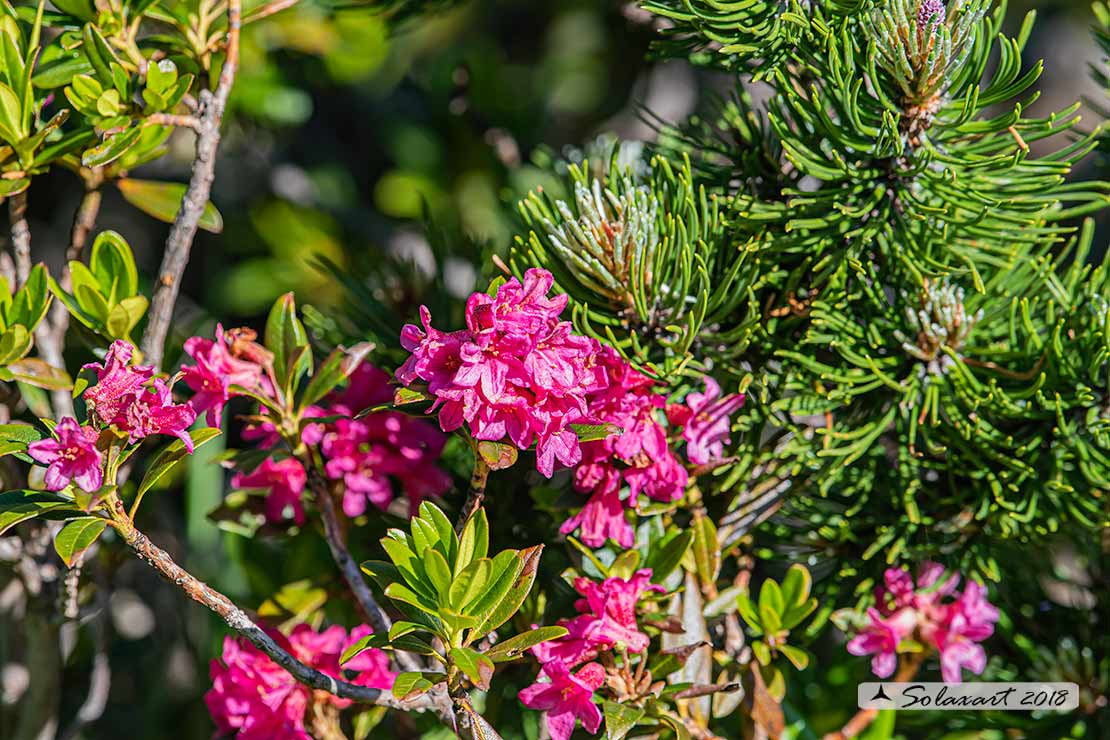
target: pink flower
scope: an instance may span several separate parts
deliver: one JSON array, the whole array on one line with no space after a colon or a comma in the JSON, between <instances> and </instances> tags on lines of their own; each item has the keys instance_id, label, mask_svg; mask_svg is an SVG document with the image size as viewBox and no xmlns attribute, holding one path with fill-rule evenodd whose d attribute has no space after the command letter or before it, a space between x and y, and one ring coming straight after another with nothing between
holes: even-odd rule
<instances>
[{"instance_id":1,"label":"pink flower","mask_svg":"<svg viewBox=\"0 0 1110 740\"><path fill-rule=\"evenodd\" d=\"M634 532L625 515L625 507L619 496L619 486L606 484L597 487L585 506L576 514L564 522L560 528L561 533L568 534L580 529L579 536L582 541L591 547L600 547L610 538L624 548L631 548L634 540Z\"/></svg>"},{"instance_id":2,"label":"pink flower","mask_svg":"<svg viewBox=\"0 0 1110 740\"><path fill-rule=\"evenodd\" d=\"M870 624L847 644L847 651L856 656L873 655L871 669L879 678L886 678L893 674L897 666L897 646L912 633L916 624L916 615L912 609L903 609L889 617L885 617L872 607L868 612Z\"/></svg>"},{"instance_id":3,"label":"pink flower","mask_svg":"<svg viewBox=\"0 0 1110 740\"><path fill-rule=\"evenodd\" d=\"M329 479L344 481L343 510L349 517L364 514L368 503L384 510L394 498L394 480L407 496L414 511L423 499L443 494L451 485L451 478L434 463L440 457L446 440L443 434L428 422L394 411L377 411L359 419L343 418L321 428L318 441L325 460L325 472ZM388 373L364 362L352 375L345 391L331 399L328 408L319 415L353 417L361 411L390 400L392 396ZM311 444L307 429L302 439Z\"/></svg>"},{"instance_id":4,"label":"pink flower","mask_svg":"<svg viewBox=\"0 0 1110 740\"><path fill-rule=\"evenodd\" d=\"M311 690L299 683L244 638L225 637L221 659L212 661L210 671L213 687L205 695L205 702L220 734L236 733L237 740L313 740L303 724L310 706L321 701L342 708L350 705L349 701ZM301 661L333 677L344 678L344 672L358 671L352 683L382 689L391 689L394 676L388 669L388 658L380 651L373 648L340 668L339 658L345 648L372 630L366 626L356 627L349 636L342 627L334 626L319 633L304 624L296 626L288 638L274 630L268 632L279 644Z\"/></svg>"},{"instance_id":5,"label":"pink flower","mask_svg":"<svg viewBox=\"0 0 1110 740\"><path fill-rule=\"evenodd\" d=\"M140 393L143 385L153 377L153 368L145 366L130 366L133 353L131 344L117 339L110 347L102 364L92 363L87 364L82 368L95 371L97 376L97 384L86 390L83 396L92 414L101 424L108 425L114 423L120 416L136 395Z\"/></svg>"},{"instance_id":6,"label":"pink flower","mask_svg":"<svg viewBox=\"0 0 1110 740\"><path fill-rule=\"evenodd\" d=\"M170 389L163 380L157 378L152 381L151 386L143 389L141 393L131 394L130 399L114 422L121 430L128 433L130 442L135 443L152 434L175 436L181 439L187 451L192 454L194 447L193 442L187 430L196 419L196 411L190 406L173 404Z\"/></svg>"},{"instance_id":7,"label":"pink flower","mask_svg":"<svg viewBox=\"0 0 1110 740\"><path fill-rule=\"evenodd\" d=\"M688 481L688 473L669 447L666 430L657 419L658 411L664 406L665 398L653 391L653 382L633 368L608 346L599 349L595 366L604 379L603 387L588 396L590 414L623 430L605 439L584 443L581 463L575 469L574 484L577 491L594 494L583 510L563 524L561 531L567 535L581 527L579 535L583 542L592 547L601 547L611 537L624 547L631 546L632 530L624 518L623 508L636 508L638 496L642 493L655 500L673 501L683 497ZM621 491L626 485L627 493L622 496Z\"/></svg>"},{"instance_id":8,"label":"pink flower","mask_svg":"<svg viewBox=\"0 0 1110 740\"><path fill-rule=\"evenodd\" d=\"M730 441L729 436L731 421L730 416L742 406L745 400L743 394L730 394L722 398L720 386L711 377L705 377L706 389L704 393L692 392L686 395L686 404L693 413L683 432L683 436L687 443L686 455L693 464L706 464L722 459L724 445Z\"/></svg>"},{"instance_id":9,"label":"pink flower","mask_svg":"<svg viewBox=\"0 0 1110 740\"><path fill-rule=\"evenodd\" d=\"M632 653L640 653L648 648L649 637L638 629L635 607L646 592L664 592L662 587L650 583L651 569L640 569L630 580L612 576L598 584L583 577L576 580L575 588L583 597L574 604L580 614L572 619L558 621L569 633L563 637L545 642L532 648L531 652L541 663L558 662L570 667L596 658L601 651L612 649L620 645Z\"/></svg>"},{"instance_id":10,"label":"pink flower","mask_svg":"<svg viewBox=\"0 0 1110 740\"><path fill-rule=\"evenodd\" d=\"M651 569L640 569L628 580L617 577L607 578L599 584L584 578L577 578L575 588L584 598L576 602L576 608L593 616L594 620L585 631L585 635L596 642L610 646L622 644L632 653L644 652L650 640L647 635L639 631L636 619L636 605L643 594L649 591L664 593L663 587L650 583Z\"/></svg>"},{"instance_id":11,"label":"pink flower","mask_svg":"<svg viewBox=\"0 0 1110 740\"><path fill-rule=\"evenodd\" d=\"M91 427L82 427L73 417L65 417L54 428L55 437L36 441L28 444L28 454L34 459L49 466L45 475L45 484L50 491L62 490L73 480L83 491L92 492L99 490L103 482L102 455L96 448L98 432Z\"/></svg>"},{"instance_id":12,"label":"pink flower","mask_svg":"<svg viewBox=\"0 0 1110 740\"><path fill-rule=\"evenodd\" d=\"M968 581L962 593L955 593L961 577L957 573L945 578L945 567L927 561L922 565L916 582L905 569L893 568L884 571L884 584L876 590L877 607L868 611L871 623L848 643L848 651L855 655L873 654L872 670L884 679L893 672L897 663L897 646L903 639L912 636L918 643L932 647L939 652L943 680L958 683L964 668L978 674L986 667L986 653L979 643L992 635L1000 612L986 599L986 588L973 581Z\"/></svg>"},{"instance_id":13,"label":"pink flower","mask_svg":"<svg viewBox=\"0 0 1110 740\"><path fill-rule=\"evenodd\" d=\"M586 664L573 675L562 661L555 660L543 665L540 678L547 678L547 682L538 682L521 690L517 696L526 707L544 711L548 730L553 740L569 740L577 720L581 720L584 728L591 734L597 734L603 716L593 700L593 693L604 684L605 672L599 663Z\"/></svg>"},{"instance_id":14,"label":"pink flower","mask_svg":"<svg viewBox=\"0 0 1110 740\"><path fill-rule=\"evenodd\" d=\"M538 471L550 478L556 461L569 467L581 460L581 448L570 424L593 422L587 411L586 395L603 387L603 379L594 368L598 344L594 340L572 334L570 323L558 320L567 300L565 295L546 298L554 282L549 272L533 268L526 273L523 283L514 278L501 285L493 297L481 292L469 296L466 311L467 329L447 334L432 328L429 311L421 307L422 329L408 324L400 334L403 347L413 353L397 372L397 377L406 387L423 381L435 400L429 411L438 411L440 427L450 432L466 424L475 440L510 440L517 448L526 449L535 441Z\"/></svg>"},{"instance_id":15,"label":"pink flower","mask_svg":"<svg viewBox=\"0 0 1110 740\"><path fill-rule=\"evenodd\" d=\"M194 359L196 365L182 365L183 381L196 392L190 402L197 413L207 412L206 420L209 426L219 426L222 409L232 396L230 387L234 385L253 390L263 390L264 368L259 364L232 355L233 337L224 333L223 325L217 324L215 341L197 336L189 338L184 345L185 352Z\"/></svg>"},{"instance_id":16,"label":"pink flower","mask_svg":"<svg viewBox=\"0 0 1110 740\"><path fill-rule=\"evenodd\" d=\"M305 514L301 499L307 478L304 468L297 460L289 457L276 462L271 458L267 458L250 474L238 473L232 477L231 484L234 488L249 488L266 489L270 492L266 500L266 517L269 522L279 523L288 519L286 511L291 510L294 521L299 525L305 522Z\"/></svg>"}]
</instances>

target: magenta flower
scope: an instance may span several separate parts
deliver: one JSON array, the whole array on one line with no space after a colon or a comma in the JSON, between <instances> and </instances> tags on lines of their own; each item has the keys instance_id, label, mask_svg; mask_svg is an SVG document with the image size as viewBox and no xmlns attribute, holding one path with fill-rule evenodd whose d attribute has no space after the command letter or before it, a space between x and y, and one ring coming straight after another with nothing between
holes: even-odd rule
<instances>
[{"instance_id":1,"label":"magenta flower","mask_svg":"<svg viewBox=\"0 0 1110 740\"><path fill-rule=\"evenodd\" d=\"M649 644L649 637L638 629L636 617L636 605L644 593L651 591L663 593L664 587L650 583L652 573L650 569L640 569L629 579L610 577L598 584L585 578L578 578L575 583L576 590L584 597L575 604L579 611L591 614L594 620L585 631L585 637L608 646L624 645L630 653L642 653Z\"/></svg>"},{"instance_id":2,"label":"magenta flower","mask_svg":"<svg viewBox=\"0 0 1110 740\"><path fill-rule=\"evenodd\" d=\"M594 368L598 342L573 334L569 323L558 319L568 299L563 295L546 298L554 282L550 273L534 268L526 273L523 283L514 278L500 285L495 296L477 292L469 297L466 310L467 329L447 334L434 329L428 309L421 307L423 329L408 324L401 333L401 344L412 353L395 375L406 387L423 382L435 400L429 411L437 412L441 429L449 432L466 425L475 440L508 440L522 450L536 443L537 469L549 478L557 462L568 467L580 461L582 449L570 425L595 421L588 413L586 396L604 386L604 377Z\"/></svg>"},{"instance_id":3,"label":"magenta flower","mask_svg":"<svg viewBox=\"0 0 1110 740\"><path fill-rule=\"evenodd\" d=\"M92 363L87 364L82 368L95 371L97 376L97 385L85 390L83 396L92 416L103 425L109 425L115 422L123 413L134 397L142 392L142 388L153 376L153 368L145 366L130 366L134 348L129 343L117 339L110 347L102 364Z\"/></svg>"},{"instance_id":4,"label":"magenta flower","mask_svg":"<svg viewBox=\"0 0 1110 740\"><path fill-rule=\"evenodd\" d=\"M884 617L878 610L872 608L868 610L869 625L848 643L847 649L850 654L858 656L873 655L871 664L873 673L881 678L886 678L893 674L897 666L897 649L902 640L911 635L916 624L916 615L912 609L903 609L888 617Z\"/></svg>"},{"instance_id":5,"label":"magenta flower","mask_svg":"<svg viewBox=\"0 0 1110 740\"><path fill-rule=\"evenodd\" d=\"M731 421L730 416L742 406L745 400L743 394L730 394L722 398L720 386L711 377L705 377L706 389L704 393L692 392L686 395L686 404L693 413L683 432L683 436L687 443L686 454L692 463L700 465L717 461L722 458L724 445L730 442L729 435Z\"/></svg>"},{"instance_id":6,"label":"magenta flower","mask_svg":"<svg viewBox=\"0 0 1110 740\"><path fill-rule=\"evenodd\" d=\"M922 565L916 583L907 570L899 568L886 569L883 584L876 591L877 607L868 611L870 621L866 628L848 643L848 651L855 655L873 655L872 670L884 679L893 672L897 663L897 645L911 635L918 643L935 648L939 654L943 679L948 682L959 682L964 668L978 674L986 666L986 653L979 643L992 635L1000 612L986 599L986 588L973 581L968 581L962 593L956 594L960 579L959 573L944 577L946 570L939 564L927 562Z\"/></svg>"},{"instance_id":7,"label":"magenta flower","mask_svg":"<svg viewBox=\"0 0 1110 740\"><path fill-rule=\"evenodd\" d=\"M314 704L330 704L338 708L349 706L350 702L321 692L313 692L298 682L245 639L225 637L221 659L212 661L210 671L213 688L205 694L205 702L220 734L237 733L236 740L313 740L305 726L305 719ZM274 630L268 632L282 647L306 664L336 678L344 677L344 672L359 671L351 682L384 690L392 687L394 676L388 669L388 658L380 651L373 648L340 668L339 658L344 649L371 630L366 625L353 629L349 637L342 627L334 626L319 633L304 624L296 626L288 638Z\"/></svg>"},{"instance_id":8,"label":"magenta flower","mask_svg":"<svg viewBox=\"0 0 1110 740\"><path fill-rule=\"evenodd\" d=\"M603 485L599 485L584 507L576 514L564 522L560 528L561 533L568 534L580 529L579 536L582 541L591 547L601 547L607 539L612 539L624 548L631 548L634 540L634 532L625 515L625 506L619 496L619 486L607 482Z\"/></svg>"},{"instance_id":9,"label":"magenta flower","mask_svg":"<svg viewBox=\"0 0 1110 740\"><path fill-rule=\"evenodd\" d=\"M636 508L641 492L654 500L669 502L681 498L687 486L688 474L669 446L666 429L659 423L658 412L665 404L664 396L653 391L653 381L633 368L608 346L600 348L596 361L596 369L604 378L603 387L587 397L590 414L621 429L621 433L582 445L582 462L575 468L574 484L577 491L593 494L585 508L562 525L561 532L568 534L580 528L579 538L590 547L601 547L607 538L612 538L624 547L630 547L633 531L624 518L624 508Z\"/></svg>"},{"instance_id":10,"label":"magenta flower","mask_svg":"<svg viewBox=\"0 0 1110 740\"><path fill-rule=\"evenodd\" d=\"M599 645L603 644L587 635L596 618L589 614L582 614L572 619L559 621L559 625L567 629L569 633L556 639L543 642L531 648L531 653L542 665L554 660L560 661L571 668L582 663L596 659L599 653Z\"/></svg>"},{"instance_id":11,"label":"magenta flower","mask_svg":"<svg viewBox=\"0 0 1110 740\"><path fill-rule=\"evenodd\" d=\"M197 413L207 412L206 420L209 426L219 426L222 409L232 396L231 386L235 385L251 390L264 391L264 368L259 364L232 355L233 337L225 333L222 325L217 324L215 341L197 336L187 339L184 345L185 352L195 361L195 365L182 365L182 377L187 386L196 392L189 402Z\"/></svg>"},{"instance_id":12,"label":"magenta flower","mask_svg":"<svg viewBox=\"0 0 1110 740\"><path fill-rule=\"evenodd\" d=\"M64 417L54 428L54 438L46 438L28 444L28 454L37 461L49 465L44 478L47 488L52 491L62 490L73 481L84 491L91 492L99 490L103 483L102 456L96 447L98 432L91 427L82 427L73 417Z\"/></svg>"},{"instance_id":13,"label":"magenta flower","mask_svg":"<svg viewBox=\"0 0 1110 740\"><path fill-rule=\"evenodd\" d=\"M137 393L130 396L130 402L126 404L114 422L121 430L128 433L130 442L135 443L152 434L159 434L179 437L188 452L192 454L194 447L193 442L187 430L196 419L197 412L188 404L178 405L173 403L170 389L162 379L156 377L150 386Z\"/></svg>"},{"instance_id":14,"label":"magenta flower","mask_svg":"<svg viewBox=\"0 0 1110 740\"><path fill-rule=\"evenodd\" d=\"M302 465L294 458L287 458L277 461L267 457L255 470L248 474L239 472L232 477L231 484L233 488L247 488L264 489L269 491L265 506L267 520L273 523L280 523L289 518L288 511L297 525L304 524L305 514L301 499L307 479L306 473Z\"/></svg>"},{"instance_id":15,"label":"magenta flower","mask_svg":"<svg viewBox=\"0 0 1110 740\"><path fill-rule=\"evenodd\" d=\"M602 718L601 712L593 700L593 693L604 684L605 676L604 668L598 663L587 663L573 675L562 661L555 660L543 665L540 678L547 678L547 682L538 682L521 690L517 696L524 706L545 712L546 725L553 740L568 740L573 732L577 720L581 720L584 728L591 734L597 734Z\"/></svg>"}]
</instances>

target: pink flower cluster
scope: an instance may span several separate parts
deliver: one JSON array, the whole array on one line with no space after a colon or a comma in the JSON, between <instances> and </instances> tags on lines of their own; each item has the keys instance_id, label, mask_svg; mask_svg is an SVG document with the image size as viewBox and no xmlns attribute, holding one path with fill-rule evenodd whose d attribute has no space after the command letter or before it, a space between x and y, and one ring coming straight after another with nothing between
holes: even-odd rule
<instances>
[{"instance_id":1,"label":"pink flower cluster","mask_svg":"<svg viewBox=\"0 0 1110 740\"><path fill-rule=\"evenodd\" d=\"M623 429L622 433L584 444L582 461L575 470L574 485L578 491L592 494L583 509L564 523L560 529L565 535L580 529L580 539L591 547L600 547L610 538L626 548L631 546L635 534L625 515L626 508L637 508L640 493L658 501L669 502L683 497L688 481L687 469L673 451L668 429L661 421L661 410L666 409L665 417L671 428L681 428L689 462L699 465L713 463L720 459L729 434L730 416L743 405L744 395L732 394L722 397L719 384L706 377L706 392L688 392L685 404L666 404L665 395L655 392L652 380L637 371L610 347L602 347L597 354L597 365L605 372L606 387L588 396L590 414Z\"/></svg>"},{"instance_id":2,"label":"pink flower cluster","mask_svg":"<svg viewBox=\"0 0 1110 740\"><path fill-rule=\"evenodd\" d=\"M651 584L651 569L643 569L636 572L630 580L612 576L599 583L580 577L574 586L582 597L574 604L580 615L559 622L569 633L561 638L536 645L530 650L542 665L538 682L520 691L518 697L525 706L545 712L547 726L553 740L568 740L578 718L589 732L597 733L602 715L593 700L593 694L604 682L604 668L595 660L601 652L620 647L633 654L646 652L650 638L638 628L635 606L647 591L663 592L662 586ZM571 670L584 663L575 673Z\"/></svg>"},{"instance_id":3,"label":"pink flower cluster","mask_svg":"<svg viewBox=\"0 0 1110 740\"><path fill-rule=\"evenodd\" d=\"M132 444L148 436L158 434L178 437L191 454L193 443L187 429L195 421L196 413L191 406L173 404L170 386L162 379L153 377L153 367L131 365L133 350L131 345L118 339L110 347L102 364L90 363L83 367L96 373L97 383L83 393L91 419L103 426L113 425L128 436Z\"/></svg>"},{"instance_id":4,"label":"pink flower cluster","mask_svg":"<svg viewBox=\"0 0 1110 740\"><path fill-rule=\"evenodd\" d=\"M945 571L938 563L924 563L916 582L907 570L896 568L886 569L883 585L876 590L877 606L868 610L868 624L848 643L847 650L854 655L872 655L871 669L880 678L890 677L898 666L897 649L904 640L912 638L921 644L933 647L939 654L943 680L950 683L960 683L962 668L979 675L986 666L986 654L980 642L990 637L999 618L998 610L987 600L985 587L969 579L962 593L955 592L961 576L955 574L942 581Z\"/></svg>"},{"instance_id":5,"label":"pink flower cluster","mask_svg":"<svg viewBox=\"0 0 1110 740\"><path fill-rule=\"evenodd\" d=\"M103 364L91 363L83 367L95 371L97 382L82 394L88 408L89 424L82 425L72 417L62 418L54 429L54 437L33 442L28 447L28 454L35 460L48 466L44 481L49 490L62 490L72 482L89 493L97 490L103 485L103 455L96 447L102 428L113 426L134 444L151 435L159 434L179 437L189 452L193 451L193 442L187 430L197 416L190 406L173 404L170 385L160 378L156 378L152 367L130 365L133 351L130 344L118 340L110 346Z\"/></svg>"},{"instance_id":6,"label":"pink flower cluster","mask_svg":"<svg viewBox=\"0 0 1110 740\"><path fill-rule=\"evenodd\" d=\"M522 282L514 278L499 286L494 297L480 292L470 296L465 310L467 329L446 333L433 328L427 307L420 308L423 329L407 324L402 331L401 343L412 354L395 375L405 387L423 383L435 400L430 410L438 411L440 427L449 432L466 425L475 439L496 441L507 438L522 451L536 442L537 469L547 477L552 476L556 460L564 466L576 465L582 456L578 438L570 424L594 422L587 403L588 395L605 387L605 378L594 360L599 347L595 340L573 334L569 323L559 318L568 301L565 295L546 297L554 282L551 274L543 269L530 269Z\"/></svg>"},{"instance_id":7,"label":"pink flower cluster","mask_svg":"<svg viewBox=\"0 0 1110 740\"><path fill-rule=\"evenodd\" d=\"M342 508L350 518L363 514L369 503L384 510L394 498L394 481L415 509L424 498L441 495L451 486L450 476L434 464L442 451L446 439L432 424L394 411L378 411L358 419L352 418L364 409L389 401L392 397L388 373L364 362L353 373L345 390L326 399L323 406L310 408L307 413L311 417L344 417L329 423L309 424L302 432L303 442L319 446L324 459L324 471L329 479L344 482ZM268 458L251 473L237 473L232 480L233 487L269 489L266 506L267 519L272 522L284 521L290 515L300 525L305 517L301 497L308 477L300 462L291 458L276 460ZM257 440L262 448L274 447L280 440L273 426L266 424L243 432L245 438Z\"/></svg>"},{"instance_id":8,"label":"pink flower cluster","mask_svg":"<svg viewBox=\"0 0 1110 740\"><path fill-rule=\"evenodd\" d=\"M323 692L312 692L243 638L225 637L221 659L212 661L210 671L213 688L205 694L205 702L220 734L227 735L236 733L237 740L313 740L305 726L305 717L314 702L326 702L338 708L345 708L351 702ZM336 625L318 633L308 625L300 624L287 637L275 631L268 632L281 646L302 662L324 673L359 685L387 690L392 687L395 676L389 669L389 658L380 650L370 649L341 667L339 659L345 649L372 631L367 625L356 627L349 636L342 627ZM358 672L353 679L346 677L352 672Z\"/></svg>"},{"instance_id":9,"label":"pink flower cluster","mask_svg":"<svg viewBox=\"0 0 1110 740\"><path fill-rule=\"evenodd\" d=\"M267 359L257 352L251 353L248 348L258 346L253 343L254 333L248 330L245 338L240 340L238 332L225 332L221 324L217 324L215 340L197 336L189 338L184 345L185 352L196 362L192 365L182 365L182 379L195 393L189 402L197 413L207 412L206 421L210 426L219 427L223 407L235 394L231 386L236 386L268 396L273 394L271 382L267 376L263 361Z\"/></svg>"}]
</instances>

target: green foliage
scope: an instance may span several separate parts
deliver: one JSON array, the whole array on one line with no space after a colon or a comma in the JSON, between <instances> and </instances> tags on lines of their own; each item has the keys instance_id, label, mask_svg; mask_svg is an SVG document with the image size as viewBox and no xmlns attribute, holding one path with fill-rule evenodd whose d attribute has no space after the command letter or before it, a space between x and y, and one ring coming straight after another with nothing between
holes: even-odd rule
<instances>
[{"instance_id":1,"label":"green foliage","mask_svg":"<svg viewBox=\"0 0 1110 740\"><path fill-rule=\"evenodd\" d=\"M398 699L419 695L441 681L458 682L463 675L479 688L488 689L495 662L512 661L532 645L567 634L564 627L548 627L525 632L479 652L472 645L502 625L519 610L533 585L542 546L516 550L504 550L488 558L488 523L483 509L479 509L467 522L459 536L442 510L428 502L423 502L418 515L410 520L410 533L394 528L380 541L391 562L370 561L361 566L409 621L396 622L388 635L371 634L350 647L343 656L343 663L372 647L407 650L429 655L443 665L445 673L401 673L393 690ZM432 635L442 641L444 653L416 634Z\"/></svg>"},{"instance_id":2,"label":"green foliage","mask_svg":"<svg viewBox=\"0 0 1110 740\"><path fill-rule=\"evenodd\" d=\"M149 303L148 299L138 292L138 275L132 251L126 240L115 231L106 231L98 235L93 244L88 265L78 259L69 263L72 290L66 290L51 277L49 286L54 295L65 304L73 317L86 327L109 340L122 339L131 343L131 333L145 314Z\"/></svg>"},{"instance_id":3,"label":"green foliage","mask_svg":"<svg viewBox=\"0 0 1110 740\"><path fill-rule=\"evenodd\" d=\"M787 642L790 633L817 608L817 599L810 596L812 579L807 568L799 564L793 564L781 584L771 579L764 581L760 589L758 600L754 601L746 594L737 595L737 605L740 615L758 640L752 643L753 655L762 666L769 666L778 654L784 655L798 670L804 670L809 662L809 655L803 650Z\"/></svg>"}]
</instances>

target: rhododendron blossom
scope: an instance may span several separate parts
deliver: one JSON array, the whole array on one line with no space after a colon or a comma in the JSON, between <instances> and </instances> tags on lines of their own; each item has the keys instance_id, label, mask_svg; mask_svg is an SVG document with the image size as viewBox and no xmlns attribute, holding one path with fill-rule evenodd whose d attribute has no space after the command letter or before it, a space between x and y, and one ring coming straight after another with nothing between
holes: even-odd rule
<instances>
[{"instance_id":1,"label":"rhododendron blossom","mask_svg":"<svg viewBox=\"0 0 1110 740\"><path fill-rule=\"evenodd\" d=\"M313 740L305 726L306 716L315 702L325 702L337 708L349 706L349 701L321 692L312 692L243 638L225 637L221 659L212 661L210 671L213 688L204 695L206 705L221 734L236 733L237 740ZM340 668L339 659L344 649L373 631L365 625L352 630L350 637L342 627L334 626L318 633L307 625L300 624L287 637L275 631L268 631L278 644L302 662L328 675L360 685L387 690L391 688L395 677L389 670L388 657L378 649L369 649Z\"/></svg>"},{"instance_id":2,"label":"rhododendron blossom","mask_svg":"<svg viewBox=\"0 0 1110 740\"><path fill-rule=\"evenodd\" d=\"M135 395L141 393L143 387L153 376L153 368L145 366L132 366L133 347L128 343L117 339L109 348L102 364L88 363L82 368L95 371L97 380L95 385L85 390L83 397L91 415L102 424L110 425L120 418Z\"/></svg>"},{"instance_id":3,"label":"rhododendron blossom","mask_svg":"<svg viewBox=\"0 0 1110 740\"><path fill-rule=\"evenodd\" d=\"M432 327L430 311L421 307L422 328L406 324L401 335L402 346L412 354L395 374L406 387L423 382L435 400L430 411L437 411L441 429L449 432L466 425L473 438L481 440L509 440L521 450L536 442L537 469L547 477L552 476L556 460L567 467L578 463L583 454L571 424L596 421L588 409L587 395L606 386L604 376L596 367L597 341L573 334L569 323L558 319L568 300L565 294L547 298L554 279L546 270L530 269L522 282L514 278L499 286L494 296L475 292L466 303L466 329L447 334Z\"/></svg>"},{"instance_id":4,"label":"rhododendron blossom","mask_svg":"<svg viewBox=\"0 0 1110 740\"><path fill-rule=\"evenodd\" d=\"M899 647L904 640L912 639L939 652L943 681L960 683L962 668L979 675L986 666L986 653L979 643L992 635L999 616L998 610L987 601L985 587L971 580L967 583L962 593L956 593L960 577L954 574L946 578L944 566L925 562L916 581L905 569L891 568L884 573L884 584L876 590L877 606L868 610L868 622L846 647L854 655L872 655L872 670L879 678L889 677L896 670Z\"/></svg>"},{"instance_id":5,"label":"rhododendron blossom","mask_svg":"<svg viewBox=\"0 0 1110 740\"><path fill-rule=\"evenodd\" d=\"M103 481L102 456L96 447L98 432L90 426L82 427L73 417L65 417L53 429L55 438L46 438L28 444L28 454L37 461L48 465L45 477L46 487L52 491L62 490L72 481L84 491L91 492L99 490Z\"/></svg>"},{"instance_id":6,"label":"rhododendron blossom","mask_svg":"<svg viewBox=\"0 0 1110 740\"><path fill-rule=\"evenodd\" d=\"M683 438L687 441L686 454L691 462L700 465L718 461L722 458L724 444L730 442L729 435L732 414L741 408L745 400L743 394L731 394L722 397L720 386L712 377L705 376L705 392L692 392L687 394L685 403L692 413L683 430Z\"/></svg>"},{"instance_id":7,"label":"rhododendron blossom","mask_svg":"<svg viewBox=\"0 0 1110 740\"><path fill-rule=\"evenodd\" d=\"M547 728L553 740L568 740L573 732L577 720L581 720L584 728L592 734L597 734L603 714L593 700L593 693L602 686L605 680L605 670L599 663L588 663L572 674L566 664L557 659L545 664L540 675L541 680L521 690L518 695L521 702L527 707L544 711Z\"/></svg>"},{"instance_id":8,"label":"rhododendron blossom","mask_svg":"<svg viewBox=\"0 0 1110 740\"><path fill-rule=\"evenodd\" d=\"M197 412L190 405L175 405L172 400L170 387L161 378L156 378L142 392L132 395L131 399L115 422L120 429L128 433L130 442L134 443L152 434L175 436L181 439L187 451L191 453L194 447L188 429L196 419Z\"/></svg>"},{"instance_id":9,"label":"rhododendron blossom","mask_svg":"<svg viewBox=\"0 0 1110 740\"><path fill-rule=\"evenodd\" d=\"M232 477L231 484L234 488L247 488L266 489L268 493L265 504L266 519L272 523L279 523L288 518L287 512L291 512L293 520L299 525L305 522L305 513L301 499L307 479L307 474L301 463L291 457L276 461L268 457L256 469L249 473L237 473Z\"/></svg>"},{"instance_id":10,"label":"rhododendron blossom","mask_svg":"<svg viewBox=\"0 0 1110 740\"><path fill-rule=\"evenodd\" d=\"M235 340L233 334L225 332L222 325L217 323L215 341L194 335L184 343L185 352L196 362L192 365L182 365L182 379L195 393L190 402L198 414L206 411L209 426L218 426L223 407L233 395L230 386L235 385L249 390L268 393L268 382L265 378L263 365L234 355Z\"/></svg>"},{"instance_id":11,"label":"rhododendron blossom","mask_svg":"<svg viewBox=\"0 0 1110 740\"><path fill-rule=\"evenodd\" d=\"M398 411L376 411L354 419L363 410L392 400L388 374L368 363L362 363L352 374L345 389L304 410L302 419L342 417L329 422L304 424L300 440L309 445L318 445L323 458L323 471L328 479L342 483L342 509L349 517L365 514L368 503L384 510L399 492L407 497L413 510L426 498L441 495L451 486L450 476L435 464L444 449L445 436L428 421L410 417ZM306 472L300 462L291 458L261 466L249 475L237 474L232 484L271 490L266 507L268 521L279 523L290 506L298 525L305 520L301 494L305 486ZM247 427L243 436L265 449L275 447L282 439L274 424L269 421Z\"/></svg>"},{"instance_id":12,"label":"rhododendron blossom","mask_svg":"<svg viewBox=\"0 0 1110 740\"><path fill-rule=\"evenodd\" d=\"M572 619L560 620L559 624L568 630L568 634L558 639L542 643L532 648L533 655L542 663L554 660L560 660L571 666L593 659L602 651L620 647L631 653L642 653L649 644L649 637L639 630L636 617L636 606L645 593L652 592L664 593L663 587L650 583L652 573L650 569L640 569L629 579L610 577L598 583L586 578L577 578L575 588L582 597L574 604L580 614Z\"/></svg>"},{"instance_id":13,"label":"rhododendron blossom","mask_svg":"<svg viewBox=\"0 0 1110 740\"><path fill-rule=\"evenodd\" d=\"M593 494L585 507L562 525L561 530L565 535L579 529L581 541L592 547L599 547L611 537L623 547L631 547L634 532L625 517L625 508L635 508L640 492L655 500L667 502L681 498L688 482L688 473L670 448L667 431L658 418L659 410L665 407L665 396L654 391L651 379L638 372L611 348L606 346L598 351L597 362L607 381L603 388L588 397L589 411L601 420L612 424L623 430L605 439L583 443L583 460L575 469L574 484L577 491ZM621 491L626 485L627 491L622 498Z\"/></svg>"}]
</instances>

